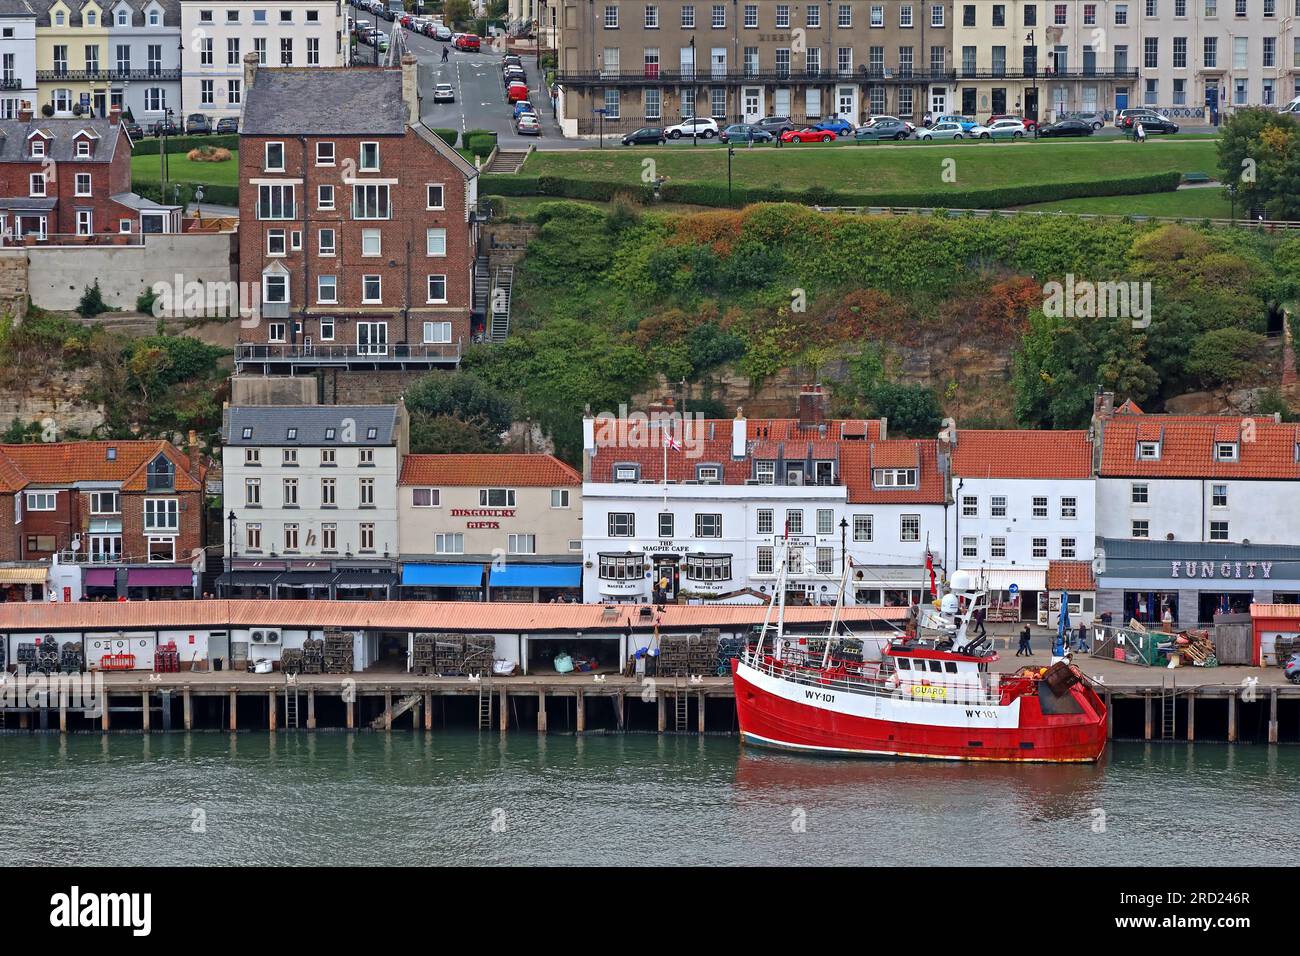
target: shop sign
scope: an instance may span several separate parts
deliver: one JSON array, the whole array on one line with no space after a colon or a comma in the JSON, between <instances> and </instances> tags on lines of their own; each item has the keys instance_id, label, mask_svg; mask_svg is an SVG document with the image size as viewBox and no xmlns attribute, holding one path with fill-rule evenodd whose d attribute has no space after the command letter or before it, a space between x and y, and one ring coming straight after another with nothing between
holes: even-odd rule
<instances>
[{"instance_id":1,"label":"shop sign","mask_svg":"<svg viewBox=\"0 0 1300 956\"><path fill-rule=\"evenodd\" d=\"M510 508L454 508L450 510L451 517L462 517L476 519L490 518L494 519L505 518L514 518L516 514L516 509ZM466 529L471 530L491 530L500 528L500 522L496 520L471 520L466 522Z\"/></svg>"},{"instance_id":2,"label":"shop sign","mask_svg":"<svg viewBox=\"0 0 1300 956\"><path fill-rule=\"evenodd\" d=\"M1183 577L1187 578L1254 579L1258 577L1265 579L1271 578L1272 561L1237 561L1233 562L1185 561L1173 560L1171 564L1171 578Z\"/></svg>"},{"instance_id":3,"label":"shop sign","mask_svg":"<svg viewBox=\"0 0 1300 956\"><path fill-rule=\"evenodd\" d=\"M656 552L684 553L688 552L690 546L686 545L676 545L667 541L662 541L655 545L642 545L642 550L647 553Z\"/></svg>"}]
</instances>

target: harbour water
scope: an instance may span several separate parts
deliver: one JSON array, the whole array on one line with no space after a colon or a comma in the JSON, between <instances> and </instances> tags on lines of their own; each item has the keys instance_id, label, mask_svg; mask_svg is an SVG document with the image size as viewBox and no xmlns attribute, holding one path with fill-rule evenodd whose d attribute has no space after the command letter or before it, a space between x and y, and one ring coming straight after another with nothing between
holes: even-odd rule
<instances>
[{"instance_id":1,"label":"harbour water","mask_svg":"<svg viewBox=\"0 0 1300 956\"><path fill-rule=\"evenodd\" d=\"M1300 857L1300 835L1290 823L1300 792L1300 747L1113 743L1099 766L1022 766L812 759L744 749L734 737L481 735L443 731L435 734L262 733L139 735L15 735L0 737L0 786L10 810L0 816L0 861L6 865L187 864L541 864L582 865L785 864L924 865L928 864L1291 865Z\"/></svg>"}]
</instances>

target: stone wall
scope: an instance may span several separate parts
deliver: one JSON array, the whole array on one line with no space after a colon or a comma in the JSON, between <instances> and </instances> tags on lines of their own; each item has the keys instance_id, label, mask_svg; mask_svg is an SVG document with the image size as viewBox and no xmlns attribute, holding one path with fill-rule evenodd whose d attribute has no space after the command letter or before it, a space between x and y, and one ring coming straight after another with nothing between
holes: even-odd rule
<instances>
[{"instance_id":1,"label":"stone wall","mask_svg":"<svg viewBox=\"0 0 1300 956\"><path fill-rule=\"evenodd\" d=\"M134 310L138 296L158 282L173 284L179 275L182 282L224 283L238 280L235 233L189 233L146 236L144 246L123 246L27 247L28 281L33 306L54 311L69 311L76 308L86 287L98 279L104 301L112 307Z\"/></svg>"},{"instance_id":2,"label":"stone wall","mask_svg":"<svg viewBox=\"0 0 1300 956\"><path fill-rule=\"evenodd\" d=\"M35 422L52 422L54 438L61 438L70 431L87 433L104 422L103 406L84 402L83 395L92 375L92 370L79 369L58 372L57 377L43 380L28 380L20 389L0 390L0 430L7 428L15 419L25 425Z\"/></svg>"},{"instance_id":3,"label":"stone wall","mask_svg":"<svg viewBox=\"0 0 1300 956\"><path fill-rule=\"evenodd\" d=\"M27 309L28 285L28 275L25 249L7 248L0 251L0 316L6 316L12 320L20 320L25 317Z\"/></svg>"}]
</instances>

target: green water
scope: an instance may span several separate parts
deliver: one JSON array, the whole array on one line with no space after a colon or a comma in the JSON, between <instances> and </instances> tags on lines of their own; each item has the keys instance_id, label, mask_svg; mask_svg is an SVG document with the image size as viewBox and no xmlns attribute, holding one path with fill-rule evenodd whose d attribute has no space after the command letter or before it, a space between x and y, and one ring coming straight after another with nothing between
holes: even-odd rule
<instances>
[{"instance_id":1,"label":"green water","mask_svg":"<svg viewBox=\"0 0 1300 956\"><path fill-rule=\"evenodd\" d=\"M533 734L407 733L350 735L338 733L71 736L15 735L0 737L0 788L7 809L0 816L0 861L7 865L60 864L691 864L1294 864L1300 857L1300 837L1292 823L1300 791L1300 747L1114 744L1098 766L1019 766L812 759L744 749L730 737L680 738L647 735L538 738Z\"/></svg>"}]
</instances>

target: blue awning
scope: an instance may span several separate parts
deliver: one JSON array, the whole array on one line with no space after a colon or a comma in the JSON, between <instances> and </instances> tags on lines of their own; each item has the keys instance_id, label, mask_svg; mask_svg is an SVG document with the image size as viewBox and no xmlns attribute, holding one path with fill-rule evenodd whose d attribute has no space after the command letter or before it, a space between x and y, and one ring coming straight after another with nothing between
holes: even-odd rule
<instances>
[{"instance_id":1,"label":"blue awning","mask_svg":"<svg viewBox=\"0 0 1300 956\"><path fill-rule=\"evenodd\" d=\"M404 564L402 570L402 586L471 587L481 587L483 575L483 564Z\"/></svg>"},{"instance_id":2,"label":"blue awning","mask_svg":"<svg viewBox=\"0 0 1300 956\"><path fill-rule=\"evenodd\" d=\"M530 587L553 588L577 588L581 586L582 569L580 564L535 564L507 563L504 567L492 569L489 582L490 587Z\"/></svg>"}]
</instances>

